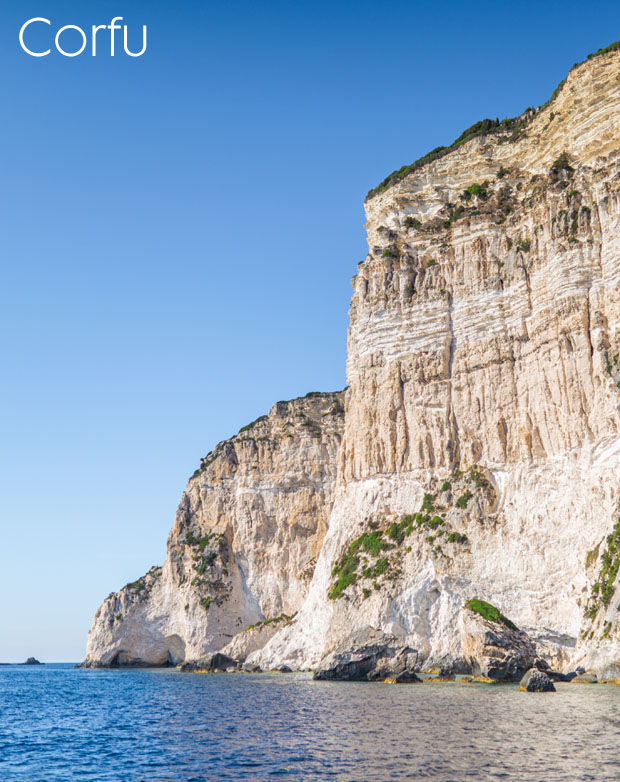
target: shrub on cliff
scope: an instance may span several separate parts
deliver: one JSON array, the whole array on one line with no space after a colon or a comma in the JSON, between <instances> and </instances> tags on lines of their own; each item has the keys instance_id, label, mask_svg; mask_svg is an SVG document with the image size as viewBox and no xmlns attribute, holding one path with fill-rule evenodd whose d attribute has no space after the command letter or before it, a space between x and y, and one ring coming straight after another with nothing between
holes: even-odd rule
<instances>
[{"instance_id":1,"label":"shrub on cliff","mask_svg":"<svg viewBox=\"0 0 620 782\"><path fill-rule=\"evenodd\" d=\"M466 608L479 615L485 620L497 623L502 624L513 630L518 630L518 628L494 606L482 600L476 599L470 599L465 605Z\"/></svg>"}]
</instances>

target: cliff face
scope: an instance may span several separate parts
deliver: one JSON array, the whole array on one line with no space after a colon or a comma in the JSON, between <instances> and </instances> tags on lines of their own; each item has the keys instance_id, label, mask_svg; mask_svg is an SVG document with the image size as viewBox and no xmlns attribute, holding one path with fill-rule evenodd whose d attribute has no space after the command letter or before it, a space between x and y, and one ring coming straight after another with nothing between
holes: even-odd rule
<instances>
[{"instance_id":1,"label":"cliff face","mask_svg":"<svg viewBox=\"0 0 620 782\"><path fill-rule=\"evenodd\" d=\"M620 675L619 590L616 583L620 562L620 53L611 51L574 68L554 101L505 127L471 139L371 196L366 202L369 254L354 277L349 330L344 435L339 448L341 415L323 410L340 403L337 395L288 404L313 406L311 426L299 420L287 445L283 418L275 407L266 422L215 449L216 460L189 483L178 512L163 572L150 574L151 591L138 603L128 588L104 602L89 636L89 659L107 663L122 650L131 649L131 659L156 660L146 649L155 633L159 657L181 658L166 639L179 637L185 658L221 647L242 627L263 617L300 613L276 632L262 633L266 645L238 643L260 667L313 667L352 632L371 625L414 649L422 669L469 670L463 639L463 603L475 597L497 606L537 643L537 653L558 666L581 664L606 676ZM209 560L209 576L197 572Z\"/></svg>"},{"instance_id":2,"label":"cliff face","mask_svg":"<svg viewBox=\"0 0 620 782\"><path fill-rule=\"evenodd\" d=\"M182 496L168 541L167 558L163 568L153 568L147 575L108 597L98 610L87 640L87 665L150 665L175 664L219 649L247 627L258 622L296 614L306 596L318 554L327 529L336 475L336 459L343 427L343 394L312 394L302 399L277 403L268 414L219 445L203 459Z\"/></svg>"},{"instance_id":3,"label":"cliff face","mask_svg":"<svg viewBox=\"0 0 620 782\"><path fill-rule=\"evenodd\" d=\"M348 338L348 384L344 438L339 460L340 483L327 535L307 601L298 618L252 658L262 664L314 665L351 627L370 624L401 637L419 651L425 667L461 667L463 654L458 632L460 608L468 598L481 598L497 605L538 642L539 651L555 664L584 663L612 676L618 672L617 618L620 595L616 588L615 540L607 541L616 523L620 460L618 364L620 351L620 55L615 51L574 68L558 96L546 107L523 117L516 127L475 138L366 200L369 253L355 277ZM407 515L414 517L412 532L389 534ZM368 540L378 530L380 545Z\"/></svg>"}]
</instances>

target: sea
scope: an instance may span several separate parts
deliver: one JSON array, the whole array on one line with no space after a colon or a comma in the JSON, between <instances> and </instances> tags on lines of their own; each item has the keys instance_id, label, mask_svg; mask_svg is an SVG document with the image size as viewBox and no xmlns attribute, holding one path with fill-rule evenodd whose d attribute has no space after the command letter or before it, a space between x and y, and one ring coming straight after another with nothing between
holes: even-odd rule
<instances>
[{"instance_id":1,"label":"sea","mask_svg":"<svg viewBox=\"0 0 620 782\"><path fill-rule=\"evenodd\" d=\"M565 782L620 780L620 686L558 684L556 693L523 693L514 685L486 685L461 682L436 684L394 685L380 683L314 682L309 674L187 674L173 670L77 670L67 663L39 666L0 666L0 782L211 782L219 780L337 780L341 782L378 782L415 779L454 782L474 780L514 780L518 782Z\"/></svg>"}]
</instances>

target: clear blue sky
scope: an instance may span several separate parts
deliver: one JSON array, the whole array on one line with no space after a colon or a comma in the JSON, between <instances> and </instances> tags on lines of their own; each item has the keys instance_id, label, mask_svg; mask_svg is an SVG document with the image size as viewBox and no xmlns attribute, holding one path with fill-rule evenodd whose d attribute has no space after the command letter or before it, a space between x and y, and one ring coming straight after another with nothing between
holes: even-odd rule
<instances>
[{"instance_id":1,"label":"clear blue sky","mask_svg":"<svg viewBox=\"0 0 620 782\"><path fill-rule=\"evenodd\" d=\"M343 387L349 282L365 252L363 197L390 171L451 140L479 118L513 116L546 100L574 62L620 37L620 6L611 2L490 3L346 2L271 2L23 0L3 6L0 39L2 84L0 337L2 354L0 393L0 660L80 660L87 631L101 599L165 558L165 542L183 486L202 455L281 399ZM44 16L55 26L104 24L121 14L137 38L142 24L149 25L149 49L143 58L98 56L30 58L18 48L18 29L29 17Z\"/></svg>"}]
</instances>

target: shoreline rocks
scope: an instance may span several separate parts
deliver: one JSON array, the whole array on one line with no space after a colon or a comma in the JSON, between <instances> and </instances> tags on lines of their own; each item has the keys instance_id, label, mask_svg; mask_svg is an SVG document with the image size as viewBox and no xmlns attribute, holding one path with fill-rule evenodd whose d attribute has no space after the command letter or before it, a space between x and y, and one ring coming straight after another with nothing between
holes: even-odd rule
<instances>
[{"instance_id":1,"label":"shoreline rocks","mask_svg":"<svg viewBox=\"0 0 620 782\"><path fill-rule=\"evenodd\" d=\"M199 659L183 663L179 668L182 672L232 672L240 669L240 665L238 661L224 654L218 652Z\"/></svg>"},{"instance_id":2,"label":"shoreline rocks","mask_svg":"<svg viewBox=\"0 0 620 782\"><path fill-rule=\"evenodd\" d=\"M585 672L580 674L579 674L573 678L571 683L576 684L598 684L598 678L596 674L591 672Z\"/></svg>"},{"instance_id":3,"label":"shoreline rocks","mask_svg":"<svg viewBox=\"0 0 620 782\"><path fill-rule=\"evenodd\" d=\"M469 601L492 610L484 611L489 616L495 616L495 620L486 618L468 605L462 609L460 631L462 648L464 656L470 663L474 680L486 679L493 681L519 681L529 669L533 668L536 657L536 646L528 634L518 628L491 605L482 601Z\"/></svg>"},{"instance_id":4,"label":"shoreline rocks","mask_svg":"<svg viewBox=\"0 0 620 782\"><path fill-rule=\"evenodd\" d=\"M532 668L526 672L526 673L521 680L519 686L520 691L535 692L556 692L554 684L546 673L536 668Z\"/></svg>"},{"instance_id":5,"label":"shoreline rocks","mask_svg":"<svg viewBox=\"0 0 620 782\"><path fill-rule=\"evenodd\" d=\"M394 636L372 627L366 627L353 633L322 659L313 676L313 680L346 681L383 681L388 680L393 683L417 683L421 681L416 674L418 659L417 651L403 644Z\"/></svg>"}]
</instances>

